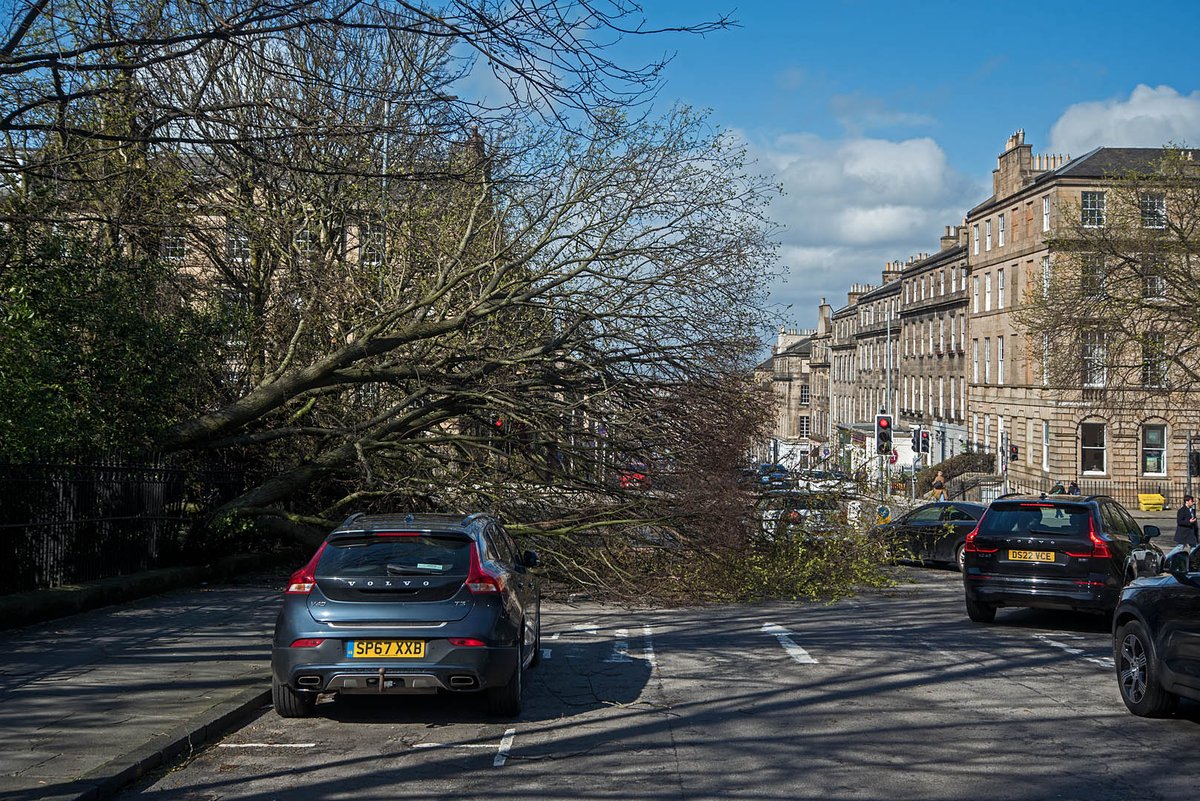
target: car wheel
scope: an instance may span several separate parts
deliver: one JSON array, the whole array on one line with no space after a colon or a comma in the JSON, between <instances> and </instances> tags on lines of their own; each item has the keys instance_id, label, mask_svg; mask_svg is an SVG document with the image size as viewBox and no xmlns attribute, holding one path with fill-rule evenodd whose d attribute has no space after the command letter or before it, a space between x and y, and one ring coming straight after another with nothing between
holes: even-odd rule
<instances>
[{"instance_id":1,"label":"car wheel","mask_svg":"<svg viewBox=\"0 0 1200 801\"><path fill-rule=\"evenodd\" d=\"M1164 717L1173 712L1178 702L1178 697L1161 687L1159 675L1159 668L1152 641L1143 625L1138 620L1131 620L1122 624L1117 630L1114 639L1114 655L1119 686L1124 703L1133 714L1144 717Z\"/></svg>"},{"instance_id":2,"label":"car wheel","mask_svg":"<svg viewBox=\"0 0 1200 801\"><path fill-rule=\"evenodd\" d=\"M965 568L965 543L960 543L956 546L955 553L955 559L954 561L957 568L958 572L963 573Z\"/></svg>"},{"instance_id":3,"label":"car wheel","mask_svg":"<svg viewBox=\"0 0 1200 801\"><path fill-rule=\"evenodd\" d=\"M965 600L966 609L969 619L974 622L981 623L992 623L995 618L997 606L992 604L976 601L968 597Z\"/></svg>"},{"instance_id":4,"label":"car wheel","mask_svg":"<svg viewBox=\"0 0 1200 801\"><path fill-rule=\"evenodd\" d=\"M488 712L493 715L505 717L514 717L520 714L522 707L523 675L524 671L522 649L518 649L517 665L508 681L503 685L485 690L485 699Z\"/></svg>"},{"instance_id":5,"label":"car wheel","mask_svg":"<svg viewBox=\"0 0 1200 801\"><path fill-rule=\"evenodd\" d=\"M312 715L316 704L317 697L315 693L302 691L296 691L278 681L276 677L272 676L272 700L275 711L282 718L304 718Z\"/></svg>"}]
</instances>

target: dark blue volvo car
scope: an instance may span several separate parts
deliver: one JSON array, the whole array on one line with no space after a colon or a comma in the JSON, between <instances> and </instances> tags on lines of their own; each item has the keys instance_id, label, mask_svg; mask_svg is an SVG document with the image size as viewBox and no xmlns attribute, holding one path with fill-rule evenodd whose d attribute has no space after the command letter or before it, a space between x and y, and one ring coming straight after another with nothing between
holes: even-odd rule
<instances>
[{"instance_id":1,"label":"dark blue volvo car","mask_svg":"<svg viewBox=\"0 0 1200 801\"><path fill-rule=\"evenodd\" d=\"M312 715L319 694L432 694L440 692L478 692L492 714L515 716L520 713L524 671L536 663L540 654L540 592L537 578L530 570L539 563L535 552L520 552L499 521L487 514L458 515L352 515L328 536L311 560L290 578L275 629L272 654L272 688L275 711L284 718Z\"/></svg>"}]
</instances>

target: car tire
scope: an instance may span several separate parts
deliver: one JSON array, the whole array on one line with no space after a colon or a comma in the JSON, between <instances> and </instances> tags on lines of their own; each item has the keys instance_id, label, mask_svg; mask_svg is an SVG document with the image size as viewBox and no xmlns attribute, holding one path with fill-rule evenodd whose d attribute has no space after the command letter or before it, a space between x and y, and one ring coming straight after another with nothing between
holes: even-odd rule
<instances>
[{"instance_id":1,"label":"car tire","mask_svg":"<svg viewBox=\"0 0 1200 801\"><path fill-rule=\"evenodd\" d=\"M1114 657L1119 688L1125 705L1135 715L1152 718L1169 716L1178 704L1178 696L1164 689L1160 684L1159 668L1152 640L1142 623L1136 619L1121 624L1114 635Z\"/></svg>"},{"instance_id":2,"label":"car tire","mask_svg":"<svg viewBox=\"0 0 1200 801\"><path fill-rule=\"evenodd\" d=\"M519 647L516 667L507 682L503 686L488 688L485 692L486 707L489 714L502 717L515 717L520 714L522 707L523 679L524 669L522 653L523 649Z\"/></svg>"},{"instance_id":3,"label":"car tire","mask_svg":"<svg viewBox=\"0 0 1200 801\"><path fill-rule=\"evenodd\" d=\"M311 716L315 708L317 697L315 693L302 691L296 691L280 682L276 677L272 676L272 703L277 714L284 718L302 718Z\"/></svg>"},{"instance_id":4,"label":"car tire","mask_svg":"<svg viewBox=\"0 0 1200 801\"><path fill-rule=\"evenodd\" d=\"M963 573L965 569L965 543L960 543L956 546L954 563L959 573Z\"/></svg>"},{"instance_id":5,"label":"car tire","mask_svg":"<svg viewBox=\"0 0 1200 801\"><path fill-rule=\"evenodd\" d=\"M970 620L977 623L992 623L995 618L997 608L995 604L986 603L973 600L968 596L965 600L966 611Z\"/></svg>"}]
</instances>

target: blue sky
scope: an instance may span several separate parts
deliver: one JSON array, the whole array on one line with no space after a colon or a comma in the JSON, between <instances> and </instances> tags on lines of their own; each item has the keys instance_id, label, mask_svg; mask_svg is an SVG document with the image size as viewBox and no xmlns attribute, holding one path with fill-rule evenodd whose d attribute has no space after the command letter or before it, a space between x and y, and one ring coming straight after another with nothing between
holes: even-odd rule
<instances>
[{"instance_id":1,"label":"blue sky","mask_svg":"<svg viewBox=\"0 0 1200 801\"><path fill-rule=\"evenodd\" d=\"M1098 146L1200 145L1200 6L1190 2L1060 2L1012 4L838 0L791 2L696 0L644 0L648 27L693 23L729 14L739 26L702 37L670 34L623 43L622 50L635 59L675 52L659 101L711 109L713 123L745 138L760 170L776 175L787 194L773 205L772 217L786 228L780 237L782 278L773 285L771 305L788 327L812 327L821 297L840 307L851 282L878 283L884 262L935 250L945 225L958 224L967 210L990 195L991 172L1009 134L1022 128L1035 153L1082 154Z\"/></svg>"}]
</instances>

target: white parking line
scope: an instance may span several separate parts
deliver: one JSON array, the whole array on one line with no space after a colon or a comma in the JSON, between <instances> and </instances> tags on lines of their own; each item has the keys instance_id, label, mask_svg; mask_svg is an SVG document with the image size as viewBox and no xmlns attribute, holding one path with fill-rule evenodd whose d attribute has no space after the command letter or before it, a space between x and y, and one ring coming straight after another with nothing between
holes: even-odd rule
<instances>
[{"instance_id":1,"label":"white parking line","mask_svg":"<svg viewBox=\"0 0 1200 801\"><path fill-rule=\"evenodd\" d=\"M801 664L817 664L817 660L810 655L806 650L791 640L792 632L774 623L764 623L760 631L775 637L779 643L794 661Z\"/></svg>"},{"instance_id":2,"label":"white parking line","mask_svg":"<svg viewBox=\"0 0 1200 801\"><path fill-rule=\"evenodd\" d=\"M1069 654L1077 656L1087 653L1086 651L1055 639L1045 634L1033 634L1034 638L1046 644L1059 649ZM1115 669L1115 661L1110 657L1084 657L1084 660L1108 669ZM1064 639L1084 639L1079 635L1060 635Z\"/></svg>"},{"instance_id":3,"label":"white parking line","mask_svg":"<svg viewBox=\"0 0 1200 801\"><path fill-rule=\"evenodd\" d=\"M500 767L504 765L506 761L515 736L516 730L514 727L506 731L503 737L498 751L493 763L494 767Z\"/></svg>"},{"instance_id":4,"label":"white parking line","mask_svg":"<svg viewBox=\"0 0 1200 801\"><path fill-rule=\"evenodd\" d=\"M629 648L627 639L628 635L628 630L624 629L617 629L616 634L619 639L613 643L613 652L605 659L605 663L627 663L633 661L628 652Z\"/></svg>"},{"instance_id":5,"label":"white parking line","mask_svg":"<svg viewBox=\"0 0 1200 801\"><path fill-rule=\"evenodd\" d=\"M658 667L655 653L651 627L648 625L643 625L642 630L645 638L644 655L652 670L654 670Z\"/></svg>"},{"instance_id":6,"label":"white parking line","mask_svg":"<svg viewBox=\"0 0 1200 801\"><path fill-rule=\"evenodd\" d=\"M222 743L217 746L223 748L313 748L317 744L313 743L290 744L286 743L256 743L238 744Z\"/></svg>"}]
</instances>

